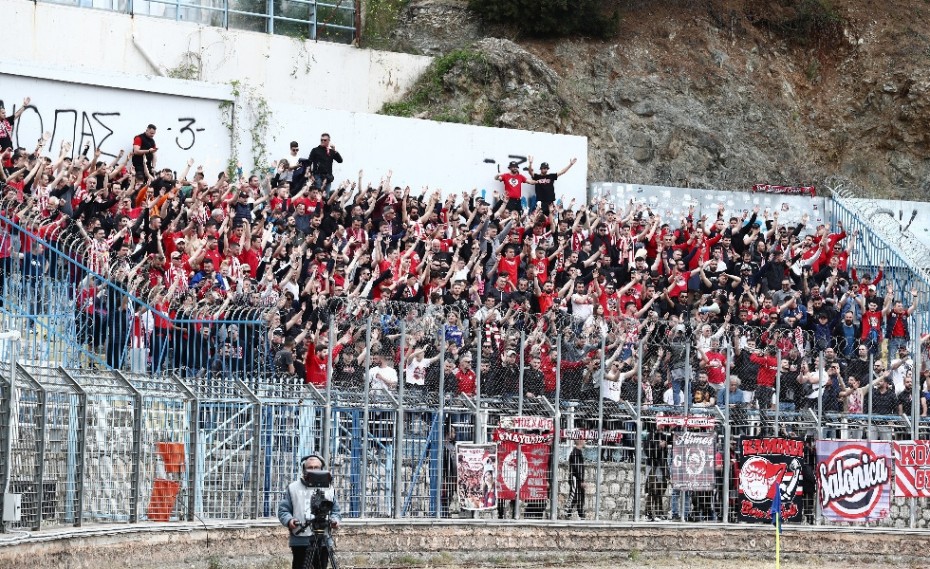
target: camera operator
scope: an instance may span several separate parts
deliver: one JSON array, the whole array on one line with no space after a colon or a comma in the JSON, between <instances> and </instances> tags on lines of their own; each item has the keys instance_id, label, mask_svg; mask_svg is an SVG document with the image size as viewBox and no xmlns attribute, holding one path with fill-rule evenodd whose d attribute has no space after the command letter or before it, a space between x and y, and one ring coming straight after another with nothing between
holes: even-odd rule
<instances>
[{"instance_id":1,"label":"camera operator","mask_svg":"<svg viewBox=\"0 0 930 569\"><path fill-rule=\"evenodd\" d=\"M289 545L293 553L292 569L303 569L306 555L310 552L311 540L314 533L308 524L314 524L314 512L307 511L315 501L313 496L322 489L311 485L314 471L322 471L325 465L321 456L313 454L303 458L301 465L301 478L291 483L278 507L279 522L290 530ZM325 538L327 547L319 547L319 554L313 569L323 569L329 565L329 552L334 546L327 527ZM331 509L328 513L329 524L334 529L342 521L338 502L332 496ZM305 532L295 533L304 528Z\"/></svg>"}]
</instances>

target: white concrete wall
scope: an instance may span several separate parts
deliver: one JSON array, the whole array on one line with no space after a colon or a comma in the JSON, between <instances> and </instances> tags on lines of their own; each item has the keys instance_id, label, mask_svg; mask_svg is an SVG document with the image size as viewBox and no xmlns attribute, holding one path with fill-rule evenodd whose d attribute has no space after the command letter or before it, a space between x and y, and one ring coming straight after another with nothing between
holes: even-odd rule
<instances>
[{"instance_id":1,"label":"white concrete wall","mask_svg":"<svg viewBox=\"0 0 930 569\"><path fill-rule=\"evenodd\" d=\"M334 164L334 175L338 181L357 178L359 169L363 167L365 183L376 181L393 169L392 184L418 192L424 187L457 193L475 188L489 198L495 189L503 191L502 183L494 180L494 175L507 171L506 166L511 160L519 162L522 169L528 156L533 156L536 172L541 162L548 161L555 173L567 165L572 157L578 161L556 184L557 196L584 202L586 198L587 156L587 137L473 126L387 116L314 109L286 104L276 105L269 133L268 147L273 158L285 157L290 140L300 141L302 154L319 143L319 134L326 130L346 161L343 165ZM534 196L532 185L524 185L524 197Z\"/></svg>"},{"instance_id":2,"label":"white concrete wall","mask_svg":"<svg viewBox=\"0 0 930 569\"><path fill-rule=\"evenodd\" d=\"M199 61L202 81L223 85L236 80L263 93L265 98L321 108L361 112L377 112L385 102L397 100L426 68L432 58L355 48L335 43L305 41L262 33L231 30L145 16L130 16L108 11L69 7L56 4L23 0L0 0L0 13L4 14L8 38L0 52L2 60L30 65L62 67L90 72L119 73L130 75L157 75L145 54L162 70L175 68L190 61ZM194 58L186 56L188 52L196 54Z\"/></svg>"},{"instance_id":3,"label":"white concrete wall","mask_svg":"<svg viewBox=\"0 0 930 569\"><path fill-rule=\"evenodd\" d=\"M53 136L47 148L56 153L62 141L72 142L75 153L87 141L100 148L106 157L131 148L132 138L152 122L157 126L158 164L180 171L189 157L204 166L210 178L225 168L231 153L230 133L222 106L227 100L238 106L239 134L238 157L247 173L254 166L263 168L287 155L290 140L301 142L301 155L306 156L324 131L331 133L333 143L346 159L334 167L337 179L357 179L359 169L364 169L366 182L377 182L391 169L394 185L409 186L418 193L424 186L449 193L477 189L487 196L503 185L493 179L511 159L522 163L531 154L538 164L547 160L557 172L575 156L579 161L556 185L557 195L585 200L587 163L587 138L581 137L443 123L338 110L316 109L271 98L267 101L269 113L264 142L268 152L263 160L252 155L253 114L248 97L234 97L229 85L215 85L157 77L138 77L13 64L0 61L0 94L9 113L14 113L28 95L32 102L14 128L14 142L31 150L44 131ZM534 196L532 186L523 187L526 197Z\"/></svg>"}]
</instances>

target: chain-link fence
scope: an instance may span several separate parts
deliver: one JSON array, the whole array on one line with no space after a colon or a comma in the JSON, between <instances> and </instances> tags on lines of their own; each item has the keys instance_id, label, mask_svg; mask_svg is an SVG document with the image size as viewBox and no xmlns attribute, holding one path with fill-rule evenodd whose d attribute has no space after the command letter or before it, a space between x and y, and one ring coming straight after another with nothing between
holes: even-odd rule
<instances>
[{"instance_id":1,"label":"chain-link fence","mask_svg":"<svg viewBox=\"0 0 930 569\"><path fill-rule=\"evenodd\" d=\"M317 364L322 376L235 374L221 370L153 376L115 371L53 367L20 357L22 341L0 340L0 423L0 465L5 499L22 501L20 517L5 527L31 529L67 524L275 517L288 483L298 477L300 457L319 452L333 473L344 517L455 517L546 519L745 521L758 519L768 494L759 484L777 486L797 509L791 523L925 527L926 499L895 497L892 444L930 437L926 408L928 391L916 342L889 361L884 351L839 358L840 344L819 345L812 333L695 321L646 322L633 335L622 321L608 321L604 334L572 329L572 322L532 321L465 325L436 309L361 302L331 307L328 325L319 331L314 355L303 354L306 369ZM478 504L461 499L468 472L458 444L493 445L499 478ZM848 496L841 491L844 472L878 460L884 461L885 483ZM858 506L863 496L878 496L867 514Z\"/></svg>"}]
</instances>

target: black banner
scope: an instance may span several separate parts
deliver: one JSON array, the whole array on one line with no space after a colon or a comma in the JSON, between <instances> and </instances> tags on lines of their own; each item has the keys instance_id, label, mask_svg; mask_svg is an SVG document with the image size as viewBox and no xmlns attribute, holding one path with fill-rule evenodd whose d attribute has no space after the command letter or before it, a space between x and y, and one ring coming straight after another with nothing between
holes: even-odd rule
<instances>
[{"instance_id":1,"label":"black banner","mask_svg":"<svg viewBox=\"0 0 930 569\"><path fill-rule=\"evenodd\" d=\"M739 466L738 481L738 513L740 521L770 523L772 502L776 491L781 494L782 520L797 522L803 521L802 500L802 463L804 459L804 443L802 439L773 437L742 437L739 442L738 453Z\"/></svg>"}]
</instances>

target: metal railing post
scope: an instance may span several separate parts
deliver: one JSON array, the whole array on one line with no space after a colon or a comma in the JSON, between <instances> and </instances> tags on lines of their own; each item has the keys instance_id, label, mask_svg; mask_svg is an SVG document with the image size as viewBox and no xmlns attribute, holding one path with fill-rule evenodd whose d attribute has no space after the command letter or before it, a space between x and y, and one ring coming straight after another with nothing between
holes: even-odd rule
<instances>
[{"instance_id":1,"label":"metal railing post","mask_svg":"<svg viewBox=\"0 0 930 569\"><path fill-rule=\"evenodd\" d=\"M7 342L9 360L8 365L9 377L5 379L0 373L0 387L5 393L5 397L0 397L2 404L0 411L0 460L3 468L0 473L0 505L3 505L4 498L9 489L12 471L13 421L14 401L16 397L15 380L15 371L19 355L20 336L19 332L4 332L0 342ZM0 531L6 532L9 528L9 522L1 522Z\"/></svg>"},{"instance_id":2,"label":"metal railing post","mask_svg":"<svg viewBox=\"0 0 930 569\"><path fill-rule=\"evenodd\" d=\"M332 358L335 339L334 328L335 323L331 313L329 319L329 324L327 332L327 350L325 400L323 421L322 424L322 454L327 464L331 464L331 443L333 414L332 399L332 377L333 363Z\"/></svg>"},{"instance_id":3,"label":"metal railing post","mask_svg":"<svg viewBox=\"0 0 930 569\"><path fill-rule=\"evenodd\" d=\"M551 461L553 466L551 475L550 488L550 516L553 521L558 519L559 472L559 448L560 442L561 408L560 399L561 391L560 387L561 379L560 373L561 361L561 338L557 336L556 360L555 369L556 380L554 406L553 431L552 459Z\"/></svg>"},{"instance_id":4,"label":"metal railing post","mask_svg":"<svg viewBox=\"0 0 930 569\"><path fill-rule=\"evenodd\" d=\"M444 473L445 449L446 436L444 410L445 390L445 342L442 342L442 346L439 356L439 382L438 405L437 411L438 417L438 451L437 455L439 458L437 467L438 489L436 500L435 517L438 519L443 516L443 501L445 489ZM480 380L476 380L476 389L477 397L480 397ZM476 377L480 377L480 360L479 359ZM445 339L445 325L443 325L441 338ZM451 500L451 492L448 500ZM480 344L480 334L479 336L479 346Z\"/></svg>"},{"instance_id":5,"label":"metal railing post","mask_svg":"<svg viewBox=\"0 0 930 569\"><path fill-rule=\"evenodd\" d=\"M398 383L398 392L396 412L394 449L395 455L394 465L393 509L394 519L400 519L403 514L402 508L403 478L403 461L404 451L403 447L405 433L404 400L403 402L404 390L403 363L404 359L406 320L400 320L400 360L401 364Z\"/></svg>"},{"instance_id":6,"label":"metal railing post","mask_svg":"<svg viewBox=\"0 0 930 569\"><path fill-rule=\"evenodd\" d=\"M370 400L370 382L368 375L371 365L372 317L369 315L366 322L366 344L367 348L365 354L365 369L363 375L363 403L364 407L363 414L363 452L362 471L360 517L365 518L367 514L368 471L370 451L369 444Z\"/></svg>"},{"instance_id":7,"label":"metal railing post","mask_svg":"<svg viewBox=\"0 0 930 569\"><path fill-rule=\"evenodd\" d=\"M603 430L603 418L604 410L602 394L600 392L600 386L598 386L597 394L598 400L598 424L597 428L598 436L596 474L595 512L594 519L599 521L600 517L600 511L602 488L604 486L602 482L603 470L603 447L604 443ZM602 334L600 350L600 363L599 367L600 375L600 380L603 381L605 370L605 359L606 339Z\"/></svg>"},{"instance_id":8,"label":"metal railing post","mask_svg":"<svg viewBox=\"0 0 930 569\"><path fill-rule=\"evenodd\" d=\"M138 520L138 510L140 502L141 484L141 468L143 412L143 396L128 380L120 370L113 370L113 375L131 392L134 401L133 410L133 438L131 458L131 489L129 522L135 524Z\"/></svg>"},{"instance_id":9,"label":"metal railing post","mask_svg":"<svg viewBox=\"0 0 930 569\"><path fill-rule=\"evenodd\" d=\"M868 400L867 417L867 421L866 440L871 442L872 438L873 404L873 387L876 383L877 375L874 370L874 355L870 353L869 360L869 377L871 378L867 387Z\"/></svg>"},{"instance_id":10,"label":"metal railing post","mask_svg":"<svg viewBox=\"0 0 930 569\"><path fill-rule=\"evenodd\" d=\"M914 347L911 351L914 356L914 366L911 393L911 439L915 441L919 439L919 426L920 416L919 399L923 397L922 388L920 384L922 363L921 350L920 333L914 333ZM910 513L909 528L915 528L917 523L917 510L918 506L916 498L909 498L909 505ZM915 326L914 331L919 330Z\"/></svg>"},{"instance_id":11,"label":"metal railing post","mask_svg":"<svg viewBox=\"0 0 930 569\"><path fill-rule=\"evenodd\" d=\"M782 360L781 349L776 352L777 365L776 374L775 397L774 422L774 431L773 436L778 437L779 435L780 405L781 405L780 395L782 374L781 367Z\"/></svg>"},{"instance_id":12,"label":"metal railing post","mask_svg":"<svg viewBox=\"0 0 930 569\"><path fill-rule=\"evenodd\" d=\"M525 392L524 387L525 365L525 331L521 329L519 357L518 398L518 415L523 415L524 401L524 394Z\"/></svg>"},{"instance_id":13,"label":"metal railing post","mask_svg":"<svg viewBox=\"0 0 930 569\"><path fill-rule=\"evenodd\" d=\"M641 339L638 343L637 368L636 381L637 379L636 402L636 432L634 444L634 522L640 521L641 514L642 488L642 475L641 471L643 446L642 442L643 438L642 410L643 380L643 351L645 342ZM603 399L603 392L601 396Z\"/></svg>"},{"instance_id":14,"label":"metal railing post","mask_svg":"<svg viewBox=\"0 0 930 569\"><path fill-rule=\"evenodd\" d=\"M266 0L266 29L268 34L274 34L274 0Z\"/></svg>"},{"instance_id":15,"label":"metal railing post","mask_svg":"<svg viewBox=\"0 0 930 569\"><path fill-rule=\"evenodd\" d=\"M37 391L36 412L37 412L38 424L36 430L36 461L35 486L37 490L36 499L36 518L33 530L41 530L45 499L44 483L45 465L46 439L47 413L47 390L36 381L34 387ZM26 372L17 363L17 367L24 373Z\"/></svg>"},{"instance_id":16,"label":"metal railing post","mask_svg":"<svg viewBox=\"0 0 930 569\"><path fill-rule=\"evenodd\" d=\"M729 503L731 478L731 438L732 434L731 430L730 395L730 378L733 350L732 343L727 345L726 369L724 393L724 403L723 446L722 453L723 457L722 514L722 522L727 523L729 519Z\"/></svg>"},{"instance_id":17,"label":"metal railing post","mask_svg":"<svg viewBox=\"0 0 930 569\"><path fill-rule=\"evenodd\" d=\"M59 372L76 392L77 396L77 402L76 419L82 427L81 431L84 436L76 437L73 464L68 467L73 468L74 494L77 502L74 523L75 527L81 527L83 514L85 471L84 467L86 455L86 426L88 421L87 402L87 393L66 369L59 367ZM79 431L74 429L71 434L75 434Z\"/></svg>"}]
</instances>

